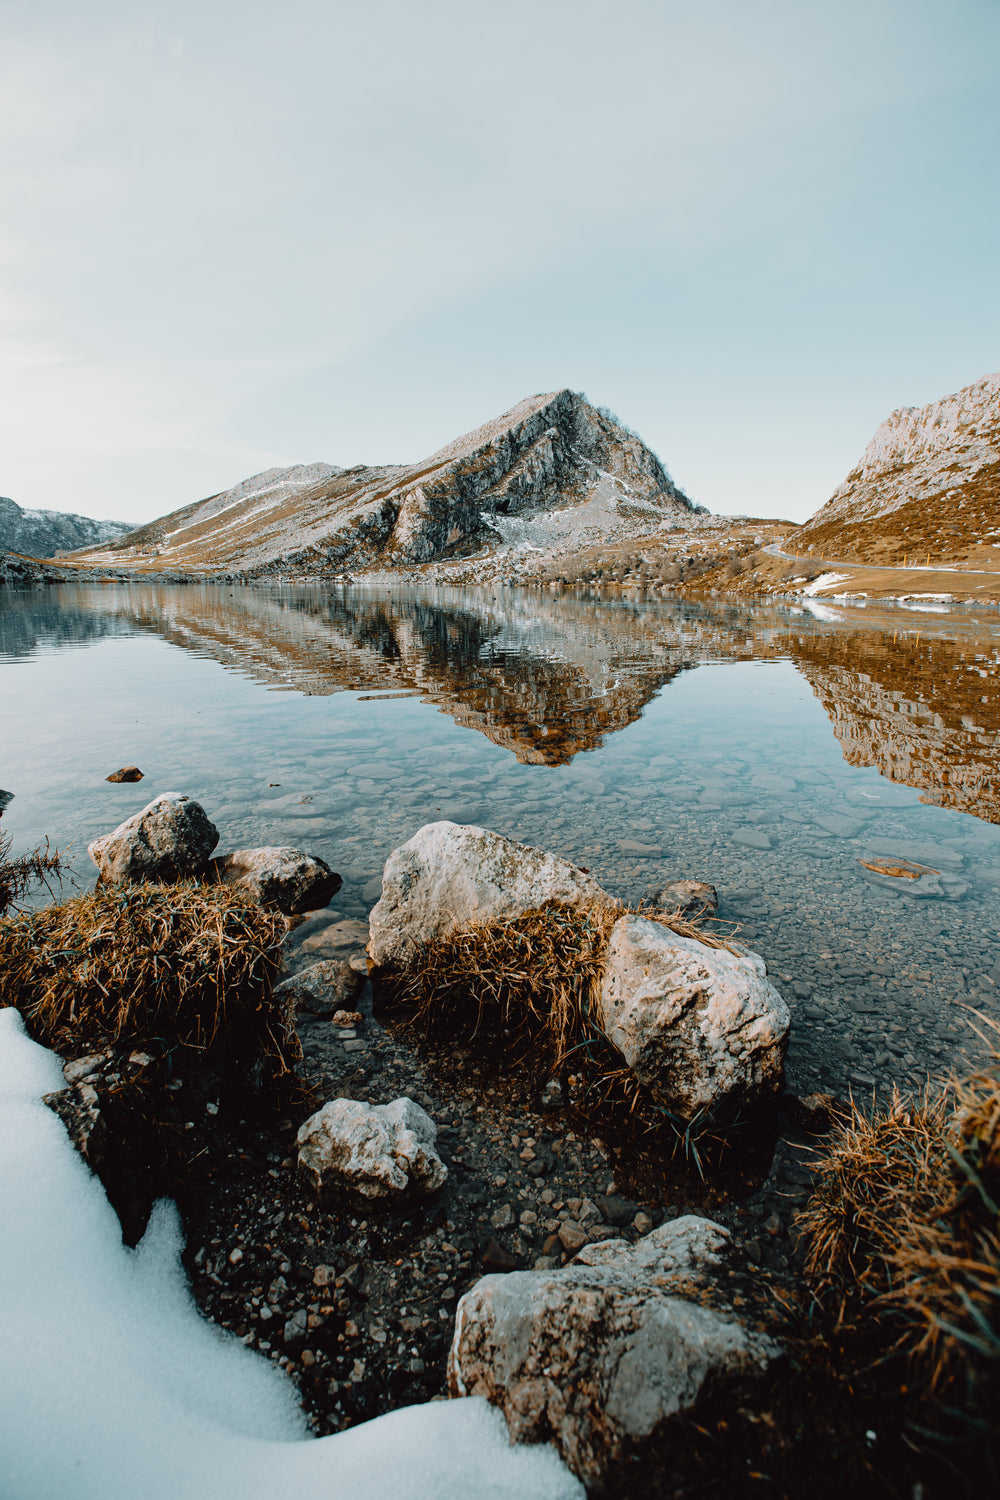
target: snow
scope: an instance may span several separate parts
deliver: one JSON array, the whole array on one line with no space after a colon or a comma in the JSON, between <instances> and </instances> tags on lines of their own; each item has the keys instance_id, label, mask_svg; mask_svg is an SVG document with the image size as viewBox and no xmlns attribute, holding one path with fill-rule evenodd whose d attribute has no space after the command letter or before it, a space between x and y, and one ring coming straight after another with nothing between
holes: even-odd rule
<instances>
[{"instance_id":1,"label":"snow","mask_svg":"<svg viewBox=\"0 0 1000 1500\"><path fill-rule=\"evenodd\" d=\"M802 592L804 596L814 596L828 588L847 579L849 575L832 572L822 574L811 582Z\"/></svg>"},{"instance_id":2,"label":"snow","mask_svg":"<svg viewBox=\"0 0 1000 1500\"><path fill-rule=\"evenodd\" d=\"M6 1008L0 1014L0 1281L4 1289L3 1354L0 1360L0 1445L4 1500L230 1500L387 1500L582 1500L584 1491L549 1447L511 1447L502 1416L479 1397L408 1407L332 1437L309 1439L294 1387L268 1361L199 1317L179 1263L182 1239L177 1209L165 1201L156 1206L144 1239L135 1251L122 1245L119 1223L99 1183L72 1148L61 1122L39 1099L64 1084L59 1060L27 1038L18 1012Z\"/></svg>"}]
</instances>

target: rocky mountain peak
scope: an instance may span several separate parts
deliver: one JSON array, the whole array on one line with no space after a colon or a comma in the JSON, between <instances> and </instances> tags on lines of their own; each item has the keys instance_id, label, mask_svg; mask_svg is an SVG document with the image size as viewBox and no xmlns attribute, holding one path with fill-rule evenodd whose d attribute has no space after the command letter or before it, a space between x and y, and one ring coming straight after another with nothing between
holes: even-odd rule
<instances>
[{"instance_id":1,"label":"rocky mountain peak","mask_svg":"<svg viewBox=\"0 0 1000 1500\"><path fill-rule=\"evenodd\" d=\"M825 505L794 536L795 545L812 545L815 552L846 560L894 562L919 557L933 563L960 562L985 564L984 550L999 544L1000 472L1000 373L995 373L924 407L903 407L893 412L878 428L861 459Z\"/></svg>"},{"instance_id":2,"label":"rocky mountain peak","mask_svg":"<svg viewBox=\"0 0 1000 1500\"><path fill-rule=\"evenodd\" d=\"M48 510L24 509L10 498L0 496L0 550L40 558L50 558L59 553L115 540L132 529L128 523L95 520L78 514Z\"/></svg>"},{"instance_id":3,"label":"rocky mountain peak","mask_svg":"<svg viewBox=\"0 0 1000 1500\"><path fill-rule=\"evenodd\" d=\"M133 533L108 554L90 553L80 560L156 571L166 568L200 573L224 570L259 576L397 568L511 545L510 525L558 511L580 510L579 525L597 535L626 525L649 531L665 520L684 525L698 510L673 483L657 456L611 414L568 389L531 396L502 415L460 437L417 464L340 469L319 464L265 472L207 500L188 505Z\"/></svg>"}]
</instances>

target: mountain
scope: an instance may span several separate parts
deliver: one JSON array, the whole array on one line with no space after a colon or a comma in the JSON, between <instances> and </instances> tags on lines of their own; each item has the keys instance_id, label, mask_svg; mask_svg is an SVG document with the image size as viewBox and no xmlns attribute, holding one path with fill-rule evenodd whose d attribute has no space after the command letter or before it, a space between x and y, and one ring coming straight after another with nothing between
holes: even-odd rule
<instances>
[{"instance_id":1,"label":"mountain","mask_svg":"<svg viewBox=\"0 0 1000 1500\"><path fill-rule=\"evenodd\" d=\"M683 524L699 511L673 483L657 457L611 414L590 405L582 395L564 390L532 397L417 464L338 469L324 463L265 472L223 493L181 508L103 549L79 553L79 562L149 572L238 572L250 577L326 573L396 567L470 555L487 546L538 545L537 536L515 537L518 530L555 512L596 533L623 527L649 532L664 522Z\"/></svg>"},{"instance_id":2,"label":"mountain","mask_svg":"<svg viewBox=\"0 0 1000 1500\"><path fill-rule=\"evenodd\" d=\"M76 514L45 510L23 509L8 497L0 497L0 550L41 558L53 557L58 553L115 541L132 529L129 524L113 521L100 521Z\"/></svg>"},{"instance_id":3,"label":"mountain","mask_svg":"<svg viewBox=\"0 0 1000 1500\"><path fill-rule=\"evenodd\" d=\"M787 536L786 551L802 552L810 545L816 555L836 560L893 563L947 564L993 569L1000 567L1000 373L990 375L954 394L921 408L899 408L880 426L860 461L823 507L806 524Z\"/></svg>"}]
</instances>

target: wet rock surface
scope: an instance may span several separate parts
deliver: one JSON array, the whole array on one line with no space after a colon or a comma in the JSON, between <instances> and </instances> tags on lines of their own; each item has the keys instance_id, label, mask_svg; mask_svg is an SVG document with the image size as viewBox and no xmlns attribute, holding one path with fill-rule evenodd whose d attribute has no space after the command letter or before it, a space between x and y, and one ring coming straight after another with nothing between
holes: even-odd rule
<instances>
[{"instance_id":1,"label":"wet rock surface","mask_svg":"<svg viewBox=\"0 0 1000 1500\"><path fill-rule=\"evenodd\" d=\"M678 914L689 921L706 920L716 917L719 900L715 887L708 882L692 880L667 880L653 883L646 887L640 899L640 905Z\"/></svg>"},{"instance_id":2,"label":"wet rock surface","mask_svg":"<svg viewBox=\"0 0 1000 1500\"><path fill-rule=\"evenodd\" d=\"M105 779L110 783L133 783L142 780L144 773L136 765L127 765L108 775Z\"/></svg>"},{"instance_id":3,"label":"wet rock surface","mask_svg":"<svg viewBox=\"0 0 1000 1500\"><path fill-rule=\"evenodd\" d=\"M321 960L299 971L276 986L275 993L288 996L297 1009L321 1017L334 1017L338 1012L354 1014L350 1009L365 983L365 975L346 958Z\"/></svg>"}]
</instances>

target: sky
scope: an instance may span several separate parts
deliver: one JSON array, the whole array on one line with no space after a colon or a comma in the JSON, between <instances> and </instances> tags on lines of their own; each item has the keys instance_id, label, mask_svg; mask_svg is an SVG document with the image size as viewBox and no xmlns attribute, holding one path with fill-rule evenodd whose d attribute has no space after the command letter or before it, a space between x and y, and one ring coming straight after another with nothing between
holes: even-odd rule
<instances>
[{"instance_id":1,"label":"sky","mask_svg":"<svg viewBox=\"0 0 1000 1500\"><path fill-rule=\"evenodd\" d=\"M505 0L280 0L2 0L0 7L0 492L20 503L140 523L273 466L321 460L336 464L413 462L533 393L569 387L614 410L649 443L693 500L721 512L805 519L828 498L893 408L930 402L1000 367L1000 0L700 0Z\"/></svg>"}]
</instances>

